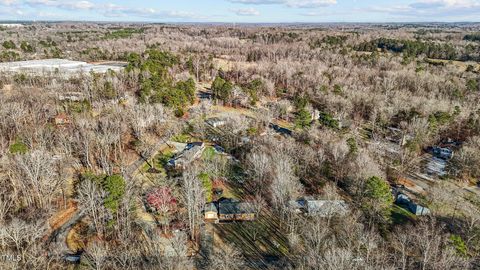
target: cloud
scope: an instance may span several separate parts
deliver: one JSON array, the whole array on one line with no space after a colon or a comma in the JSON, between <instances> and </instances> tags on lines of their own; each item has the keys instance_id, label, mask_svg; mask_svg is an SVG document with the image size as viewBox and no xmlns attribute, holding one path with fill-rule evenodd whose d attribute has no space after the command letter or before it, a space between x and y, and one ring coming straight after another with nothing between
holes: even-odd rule
<instances>
[{"instance_id":1,"label":"cloud","mask_svg":"<svg viewBox=\"0 0 480 270\"><path fill-rule=\"evenodd\" d=\"M287 1L283 0L228 0L229 2L243 4L261 5L278 4L283 4Z\"/></svg>"},{"instance_id":2,"label":"cloud","mask_svg":"<svg viewBox=\"0 0 480 270\"><path fill-rule=\"evenodd\" d=\"M333 5L334 5L338 2L335 0L303 0L301 1L287 1L287 5L291 7L302 8L315 8L328 6Z\"/></svg>"},{"instance_id":3,"label":"cloud","mask_svg":"<svg viewBox=\"0 0 480 270\"><path fill-rule=\"evenodd\" d=\"M404 5L386 6L377 6L368 8L362 11L377 13L383 13L415 19L432 20L441 20L447 18L464 18L476 15L480 16L480 1L476 0L419 0L412 3Z\"/></svg>"},{"instance_id":4,"label":"cloud","mask_svg":"<svg viewBox=\"0 0 480 270\"><path fill-rule=\"evenodd\" d=\"M15 4L19 2L16 0L0 0L0 5L10 6Z\"/></svg>"},{"instance_id":5,"label":"cloud","mask_svg":"<svg viewBox=\"0 0 480 270\"><path fill-rule=\"evenodd\" d=\"M301 13L299 15L307 17L329 17L342 16L349 16L355 14L354 12L348 11L324 11L326 10L320 11L315 10L313 11L309 11Z\"/></svg>"},{"instance_id":6,"label":"cloud","mask_svg":"<svg viewBox=\"0 0 480 270\"><path fill-rule=\"evenodd\" d=\"M259 16L260 14L261 13L257 10L253 8L245 8L243 9L235 9L230 11L233 11L236 15L241 16Z\"/></svg>"},{"instance_id":7,"label":"cloud","mask_svg":"<svg viewBox=\"0 0 480 270\"><path fill-rule=\"evenodd\" d=\"M164 18L173 19L205 19L205 17L199 15L192 12L180 11L161 11L151 8L136 8L121 6L113 4L108 4L103 7L103 15L107 17L126 17L131 16L143 18L154 19L166 19Z\"/></svg>"},{"instance_id":8,"label":"cloud","mask_svg":"<svg viewBox=\"0 0 480 270\"><path fill-rule=\"evenodd\" d=\"M289 7L298 8L315 8L328 6L337 4L337 0L227 0L232 3L252 5L266 5L281 4Z\"/></svg>"},{"instance_id":9,"label":"cloud","mask_svg":"<svg viewBox=\"0 0 480 270\"><path fill-rule=\"evenodd\" d=\"M94 8L95 6L96 5L91 2L87 1L68 1L46 0L29 0L25 2L25 3L30 6L35 7L42 7L42 6L59 8L63 9L72 10L90 10Z\"/></svg>"},{"instance_id":10,"label":"cloud","mask_svg":"<svg viewBox=\"0 0 480 270\"><path fill-rule=\"evenodd\" d=\"M153 8L145 7L135 7L123 6L111 3L105 4L94 1L82 0L79 1L69 0L0 0L0 5L4 5L5 7L0 9L4 11L9 7L11 8L15 7L19 10L24 9L33 9L38 14L49 14L48 16L56 13L51 10L54 8L70 11L68 12L83 11L95 12L107 17L128 17L145 18L153 20L160 19L184 19L201 20L206 18L205 16L201 16L192 12L180 11L173 10L171 11L157 10ZM10 10L9 14L14 14ZM47 15L43 16L38 15L41 17L46 17Z\"/></svg>"},{"instance_id":11,"label":"cloud","mask_svg":"<svg viewBox=\"0 0 480 270\"><path fill-rule=\"evenodd\" d=\"M473 8L477 7L480 5L479 1L469 0L421 0L408 5L412 8L421 9L454 9Z\"/></svg>"}]
</instances>

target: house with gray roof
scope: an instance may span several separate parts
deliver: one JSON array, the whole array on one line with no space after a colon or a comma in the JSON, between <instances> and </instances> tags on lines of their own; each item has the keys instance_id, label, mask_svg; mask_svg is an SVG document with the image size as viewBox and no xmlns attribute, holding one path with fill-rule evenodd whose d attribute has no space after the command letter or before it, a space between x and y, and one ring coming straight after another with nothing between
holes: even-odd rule
<instances>
[{"instance_id":1,"label":"house with gray roof","mask_svg":"<svg viewBox=\"0 0 480 270\"><path fill-rule=\"evenodd\" d=\"M289 206L291 210L298 213L302 212L310 216L326 217L337 216L342 216L346 215L349 211L348 206L345 201L341 200L325 200L303 199L298 200L289 202Z\"/></svg>"},{"instance_id":2,"label":"house with gray roof","mask_svg":"<svg viewBox=\"0 0 480 270\"><path fill-rule=\"evenodd\" d=\"M191 163L200 157L203 152L205 148L205 144L202 142L196 142L194 143L189 143L182 152L175 156L171 159L168 161L167 166L177 169L184 169Z\"/></svg>"},{"instance_id":3,"label":"house with gray roof","mask_svg":"<svg viewBox=\"0 0 480 270\"><path fill-rule=\"evenodd\" d=\"M229 199L225 199L218 202L218 217L220 221L250 221L255 220L255 208L253 204L248 202L241 202Z\"/></svg>"},{"instance_id":4,"label":"house with gray roof","mask_svg":"<svg viewBox=\"0 0 480 270\"><path fill-rule=\"evenodd\" d=\"M431 211L427 208L423 206L419 205L415 203L406 195L402 193L398 193L396 197L395 203L400 206L407 209L412 213L418 216L423 215L429 215Z\"/></svg>"}]
</instances>

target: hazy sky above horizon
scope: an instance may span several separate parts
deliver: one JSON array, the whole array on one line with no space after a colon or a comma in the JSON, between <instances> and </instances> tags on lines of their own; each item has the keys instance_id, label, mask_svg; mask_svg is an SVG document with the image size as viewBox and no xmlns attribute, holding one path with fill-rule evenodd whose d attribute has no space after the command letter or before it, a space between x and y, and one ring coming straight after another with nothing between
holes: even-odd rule
<instances>
[{"instance_id":1,"label":"hazy sky above horizon","mask_svg":"<svg viewBox=\"0 0 480 270\"><path fill-rule=\"evenodd\" d=\"M363 0L176 0L172 1L160 0L83 0L79 1L69 0L0 0L0 20L53 20L98 21L137 21L160 22L304 22L439 22L480 21L480 0L397 0L385 1Z\"/></svg>"}]
</instances>

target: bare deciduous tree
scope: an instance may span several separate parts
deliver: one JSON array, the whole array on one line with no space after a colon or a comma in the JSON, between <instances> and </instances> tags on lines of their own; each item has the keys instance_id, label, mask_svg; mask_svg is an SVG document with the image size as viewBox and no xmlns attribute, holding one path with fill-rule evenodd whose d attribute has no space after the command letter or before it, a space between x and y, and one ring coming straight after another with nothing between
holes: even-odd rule
<instances>
[{"instance_id":1,"label":"bare deciduous tree","mask_svg":"<svg viewBox=\"0 0 480 270\"><path fill-rule=\"evenodd\" d=\"M190 236L192 240L196 240L196 235L200 220L201 220L201 212L205 204L205 200L203 188L200 181L197 177L198 173L195 168L191 168L189 171L185 171L182 178L183 198L187 209L188 217L188 224L190 232Z\"/></svg>"}]
</instances>

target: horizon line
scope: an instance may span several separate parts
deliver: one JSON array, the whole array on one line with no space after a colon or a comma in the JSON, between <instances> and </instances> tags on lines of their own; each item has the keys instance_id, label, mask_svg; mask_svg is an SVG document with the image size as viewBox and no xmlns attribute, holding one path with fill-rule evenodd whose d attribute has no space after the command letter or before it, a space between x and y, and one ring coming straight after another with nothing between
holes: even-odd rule
<instances>
[{"instance_id":1,"label":"horizon line","mask_svg":"<svg viewBox=\"0 0 480 270\"><path fill-rule=\"evenodd\" d=\"M36 23L109 23L130 24L128 23L137 24L172 24L170 25L179 24L241 24L245 25L266 24L473 24L480 23L480 21L376 21L363 22L361 21L336 21L314 22L303 22L299 21L285 22L245 22L223 21L213 21L209 22L205 21L127 21L93 20L4 20L0 19L0 24L18 23L19 24L23 23L27 24Z\"/></svg>"}]
</instances>

